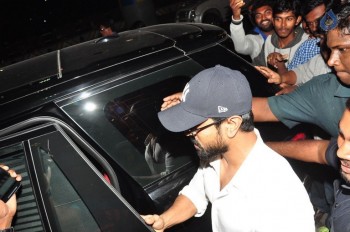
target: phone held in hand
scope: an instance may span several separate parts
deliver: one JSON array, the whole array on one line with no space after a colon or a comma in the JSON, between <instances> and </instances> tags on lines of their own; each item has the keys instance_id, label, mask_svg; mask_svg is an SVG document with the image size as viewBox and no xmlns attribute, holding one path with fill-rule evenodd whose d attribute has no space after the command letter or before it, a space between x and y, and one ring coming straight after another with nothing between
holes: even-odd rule
<instances>
[{"instance_id":1,"label":"phone held in hand","mask_svg":"<svg viewBox=\"0 0 350 232\"><path fill-rule=\"evenodd\" d=\"M10 199L13 194L15 194L20 187L21 186L21 182L16 180L15 178L11 177L9 173L5 170L1 168L0 169L0 199L5 202L6 202Z\"/></svg>"}]
</instances>

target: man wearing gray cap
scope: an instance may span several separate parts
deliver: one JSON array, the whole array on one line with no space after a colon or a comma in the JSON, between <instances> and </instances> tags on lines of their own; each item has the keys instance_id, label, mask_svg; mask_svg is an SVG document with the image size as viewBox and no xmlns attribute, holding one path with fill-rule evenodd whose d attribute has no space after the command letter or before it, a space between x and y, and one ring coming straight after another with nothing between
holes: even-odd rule
<instances>
[{"instance_id":1,"label":"man wearing gray cap","mask_svg":"<svg viewBox=\"0 0 350 232\"><path fill-rule=\"evenodd\" d=\"M219 66L205 70L197 74L184 88L181 103L157 114L164 127L173 132L183 132L192 139L200 159L201 164L197 172L189 184L182 190L172 206L166 211L160 215L147 215L143 216L146 223L151 225L157 231L163 231L194 216L201 216L205 211L209 202L212 204L212 231L240 231L283 232L294 231L311 232L315 231L313 216L314 212L305 188L296 175L287 161L264 144L258 131L254 128L252 110L252 94L247 80L240 72Z\"/></svg>"}]
</instances>

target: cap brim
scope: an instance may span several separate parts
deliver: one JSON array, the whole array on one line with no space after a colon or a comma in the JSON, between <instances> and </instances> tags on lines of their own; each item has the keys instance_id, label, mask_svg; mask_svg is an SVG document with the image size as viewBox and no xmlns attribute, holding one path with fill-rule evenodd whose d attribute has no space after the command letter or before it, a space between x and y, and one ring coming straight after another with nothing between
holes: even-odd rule
<instances>
[{"instance_id":1,"label":"cap brim","mask_svg":"<svg viewBox=\"0 0 350 232\"><path fill-rule=\"evenodd\" d=\"M170 131L175 132L182 132L192 128L198 125L207 120L207 118L201 116L195 115L183 109L181 103L158 113L158 117L163 126Z\"/></svg>"}]
</instances>

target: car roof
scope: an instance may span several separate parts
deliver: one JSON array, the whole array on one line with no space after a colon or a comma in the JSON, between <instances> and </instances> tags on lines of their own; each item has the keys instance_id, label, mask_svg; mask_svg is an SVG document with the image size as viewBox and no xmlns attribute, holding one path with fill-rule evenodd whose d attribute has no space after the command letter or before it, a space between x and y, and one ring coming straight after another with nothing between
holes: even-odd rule
<instances>
[{"instance_id":1,"label":"car roof","mask_svg":"<svg viewBox=\"0 0 350 232\"><path fill-rule=\"evenodd\" d=\"M50 86L50 82L56 85L62 83L84 76L85 74L102 70L127 61L166 49L175 48L185 54L217 42L228 36L223 29L211 25L203 24L162 24L131 31L121 32L118 37L109 37L97 39L85 42L23 61L15 64L0 68L0 79L2 84L0 86L0 105L2 105L24 95L40 91ZM16 95L20 88L26 88L26 94Z\"/></svg>"}]
</instances>

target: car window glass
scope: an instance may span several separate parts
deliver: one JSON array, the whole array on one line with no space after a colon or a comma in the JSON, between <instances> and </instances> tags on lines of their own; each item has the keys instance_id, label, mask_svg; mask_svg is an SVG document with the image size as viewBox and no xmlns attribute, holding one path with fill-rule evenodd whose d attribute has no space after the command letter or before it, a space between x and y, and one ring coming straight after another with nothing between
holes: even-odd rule
<instances>
[{"instance_id":1,"label":"car window glass","mask_svg":"<svg viewBox=\"0 0 350 232\"><path fill-rule=\"evenodd\" d=\"M42 143L42 139L38 138L32 139L30 141L31 150L34 157L35 165L41 192L45 197L46 205L52 213L54 221L51 221L62 231L100 231L99 227L83 201L52 158L53 154L50 153L50 138L47 137L45 145ZM73 149L67 149L67 144L61 144L61 152L64 152L67 157L71 156L74 151Z\"/></svg>"},{"instance_id":2,"label":"car window glass","mask_svg":"<svg viewBox=\"0 0 350 232\"><path fill-rule=\"evenodd\" d=\"M165 96L181 91L192 76L204 68L188 63L186 65L160 70L124 84L84 99L63 106L63 110L74 120L98 143L108 152L110 156L134 178L141 186L145 186L150 183L160 178L187 163L193 161L195 152L189 140L181 133L172 133L164 129L158 119L157 114Z\"/></svg>"}]
</instances>

